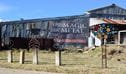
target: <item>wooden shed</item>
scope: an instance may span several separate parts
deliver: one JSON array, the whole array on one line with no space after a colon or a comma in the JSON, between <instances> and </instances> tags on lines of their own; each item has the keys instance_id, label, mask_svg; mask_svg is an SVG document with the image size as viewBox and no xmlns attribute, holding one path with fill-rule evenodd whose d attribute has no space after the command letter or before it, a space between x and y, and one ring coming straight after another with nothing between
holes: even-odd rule
<instances>
[{"instance_id":1,"label":"wooden shed","mask_svg":"<svg viewBox=\"0 0 126 74\"><path fill-rule=\"evenodd\" d=\"M89 28L89 16L85 14L83 15L70 16L60 17L50 18L34 19L24 20L14 21L10 21L2 22L0 23L1 27L1 44L5 45L9 45L10 39L10 38L14 38L10 40L18 40L17 42L18 44L16 46L21 42L19 41L24 41L27 39L32 38L32 34L31 29L38 29L41 31L37 34L36 34L35 38L41 39L45 39L44 47L42 48L48 48L49 42L48 44L50 38L54 40L54 44L59 44L59 46L63 48L71 46L75 47L84 48L82 47L87 47L88 45ZM27 44L28 43L27 40L23 43ZM41 44L43 43L41 42L40 42ZM41 47L43 46L42 44Z\"/></svg>"}]
</instances>

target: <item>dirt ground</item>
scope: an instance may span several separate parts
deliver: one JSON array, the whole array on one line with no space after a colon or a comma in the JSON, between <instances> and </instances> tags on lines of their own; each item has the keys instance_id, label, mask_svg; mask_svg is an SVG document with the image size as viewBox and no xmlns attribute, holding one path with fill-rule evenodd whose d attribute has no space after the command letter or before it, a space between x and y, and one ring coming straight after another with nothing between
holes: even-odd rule
<instances>
[{"instance_id":1,"label":"dirt ground","mask_svg":"<svg viewBox=\"0 0 126 74\"><path fill-rule=\"evenodd\" d=\"M0 74L62 74L60 73L56 73L46 72L34 71L22 70L12 69L4 68L0 68Z\"/></svg>"}]
</instances>

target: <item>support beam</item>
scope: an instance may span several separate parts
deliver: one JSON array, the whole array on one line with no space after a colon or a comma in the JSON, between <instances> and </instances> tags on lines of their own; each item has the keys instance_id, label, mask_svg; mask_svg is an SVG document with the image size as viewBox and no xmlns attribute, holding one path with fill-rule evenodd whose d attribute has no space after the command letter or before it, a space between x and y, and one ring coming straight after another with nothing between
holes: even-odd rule
<instances>
[{"instance_id":1,"label":"support beam","mask_svg":"<svg viewBox=\"0 0 126 74\"><path fill-rule=\"evenodd\" d=\"M38 64L38 49L34 48L36 49L33 49L33 64Z\"/></svg>"},{"instance_id":2,"label":"support beam","mask_svg":"<svg viewBox=\"0 0 126 74\"><path fill-rule=\"evenodd\" d=\"M13 59L12 50L8 50L7 53L8 51L8 63L12 63Z\"/></svg>"},{"instance_id":3,"label":"support beam","mask_svg":"<svg viewBox=\"0 0 126 74\"><path fill-rule=\"evenodd\" d=\"M59 50L55 52L55 64L56 66L60 66L61 64L61 51Z\"/></svg>"},{"instance_id":4,"label":"support beam","mask_svg":"<svg viewBox=\"0 0 126 74\"><path fill-rule=\"evenodd\" d=\"M20 64L24 64L25 56L25 51L24 50L20 50L20 58L19 62Z\"/></svg>"},{"instance_id":5,"label":"support beam","mask_svg":"<svg viewBox=\"0 0 126 74\"><path fill-rule=\"evenodd\" d=\"M120 32L118 32L118 45L120 45Z\"/></svg>"}]
</instances>

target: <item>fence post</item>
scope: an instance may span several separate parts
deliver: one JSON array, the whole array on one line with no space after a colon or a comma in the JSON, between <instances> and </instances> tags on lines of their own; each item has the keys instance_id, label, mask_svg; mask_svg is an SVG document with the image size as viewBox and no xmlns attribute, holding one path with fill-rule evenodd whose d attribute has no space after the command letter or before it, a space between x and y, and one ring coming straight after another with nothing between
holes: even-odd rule
<instances>
[{"instance_id":1,"label":"fence post","mask_svg":"<svg viewBox=\"0 0 126 74\"><path fill-rule=\"evenodd\" d=\"M8 50L8 63L12 63L13 59L12 50Z\"/></svg>"},{"instance_id":2,"label":"fence post","mask_svg":"<svg viewBox=\"0 0 126 74\"><path fill-rule=\"evenodd\" d=\"M107 68L107 48L106 43L106 39L104 39L104 45L102 45L102 68Z\"/></svg>"},{"instance_id":3,"label":"fence post","mask_svg":"<svg viewBox=\"0 0 126 74\"><path fill-rule=\"evenodd\" d=\"M61 51L59 50L55 52L55 64L56 66L60 66L61 64Z\"/></svg>"},{"instance_id":4,"label":"fence post","mask_svg":"<svg viewBox=\"0 0 126 74\"><path fill-rule=\"evenodd\" d=\"M34 48L36 49L33 49L33 64L38 64L38 49Z\"/></svg>"},{"instance_id":5,"label":"fence post","mask_svg":"<svg viewBox=\"0 0 126 74\"><path fill-rule=\"evenodd\" d=\"M20 58L19 62L20 64L24 64L25 56L25 51L24 50L20 50Z\"/></svg>"}]
</instances>

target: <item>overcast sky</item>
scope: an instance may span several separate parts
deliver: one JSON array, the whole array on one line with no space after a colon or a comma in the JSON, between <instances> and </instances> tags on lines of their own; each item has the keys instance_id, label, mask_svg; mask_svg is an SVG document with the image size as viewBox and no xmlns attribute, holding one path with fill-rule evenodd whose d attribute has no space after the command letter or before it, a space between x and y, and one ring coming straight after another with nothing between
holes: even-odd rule
<instances>
[{"instance_id":1,"label":"overcast sky","mask_svg":"<svg viewBox=\"0 0 126 74\"><path fill-rule=\"evenodd\" d=\"M41 18L50 17L65 16L78 15L85 14L83 13L89 10L101 7L107 6L112 4L113 3L114 3L121 7L126 8L126 0L0 0L0 19L13 20L19 20L20 18L29 19Z\"/></svg>"}]
</instances>

